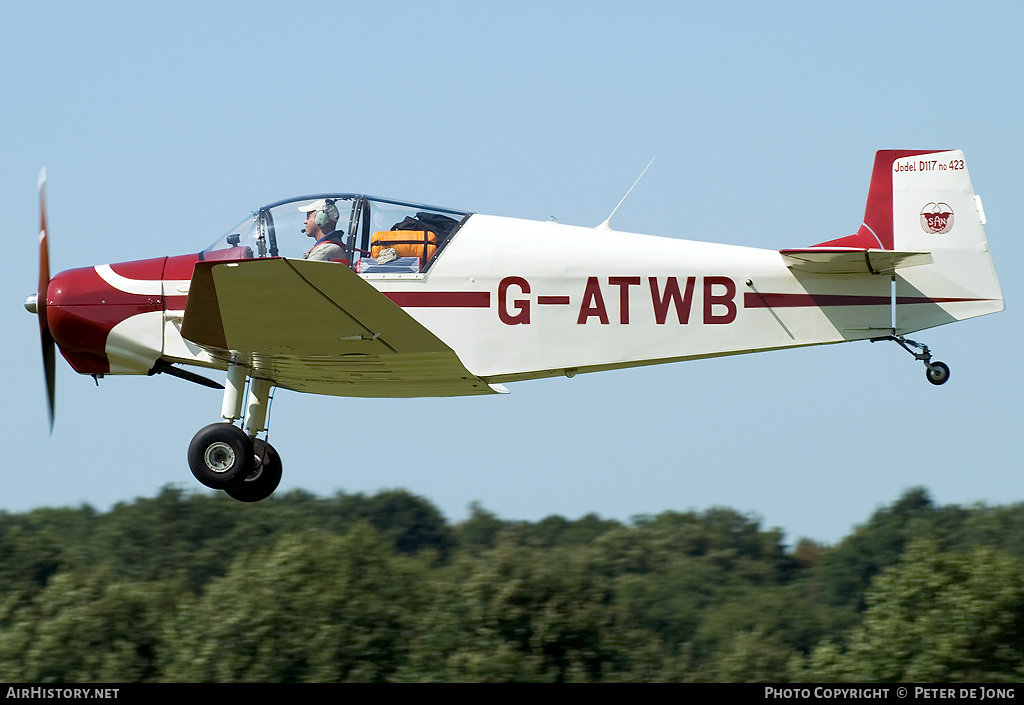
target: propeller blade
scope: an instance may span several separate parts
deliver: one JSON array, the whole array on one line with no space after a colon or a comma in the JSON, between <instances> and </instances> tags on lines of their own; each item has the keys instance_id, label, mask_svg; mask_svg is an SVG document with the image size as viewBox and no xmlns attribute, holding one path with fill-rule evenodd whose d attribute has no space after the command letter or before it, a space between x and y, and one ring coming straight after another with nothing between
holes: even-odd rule
<instances>
[{"instance_id":1,"label":"propeller blade","mask_svg":"<svg viewBox=\"0 0 1024 705\"><path fill-rule=\"evenodd\" d=\"M39 321L41 350L46 381L49 421L51 435L53 430L55 411L55 344L48 327L47 316L47 291L50 280L47 235L46 200L46 171L44 167L40 172L37 184L40 198L39 267L39 279L36 300L36 309Z\"/></svg>"},{"instance_id":2,"label":"propeller blade","mask_svg":"<svg viewBox=\"0 0 1024 705\"><path fill-rule=\"evenodd\" d=\"M51 435L54 427L55 405L55 344L49 330L41 330L41 345L45 377L46 377L48 409L49 428Z\"/></svg>"}]
</instances>

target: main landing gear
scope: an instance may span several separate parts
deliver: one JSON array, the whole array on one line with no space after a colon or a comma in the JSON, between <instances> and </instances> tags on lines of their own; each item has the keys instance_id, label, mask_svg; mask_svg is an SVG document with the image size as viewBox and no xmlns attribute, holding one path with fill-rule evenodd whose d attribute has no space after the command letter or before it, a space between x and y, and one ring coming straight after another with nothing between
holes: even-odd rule
<instances>
[{"instance_id":1,"label":"main landing gear","mask_svg":"<svg viewBox=\"0 0 1024 705\"><path fill-rule=\"evenodd\" d=\"M871 342L890 340L894 341L913 355L915 359L923 361L926 368L926 376L929 382L935 385L941 385L948 381L950 374L949 368L945 363L938 361L932 361L932 356L928 346L913 341L901 336L890 335L885 337L872 338ZM922 352L914 352L918 349Z\"/></svg>"},{"instance_id":2,"label":"main landing gear","mask_svg":"<svg viewBox=\"0 0 1024 705\"><path fill-rule=\"evenodd\" d=\"M188 452L188 460L191 471L199 482L212 489L223 490L234 499L245 502L257 502L270 496L276 489L282 477L282 464L279 454L269 443L256 437L265 428L271 386L269 381L256 378L251 379L249 385L247 411L243 428L234 425L234 421L242 418L242 406L246 383L246 368L240 364L230 363L222 408L223 422L211 424L200 430L191 441Z\"/></svg>"}]
</instances>

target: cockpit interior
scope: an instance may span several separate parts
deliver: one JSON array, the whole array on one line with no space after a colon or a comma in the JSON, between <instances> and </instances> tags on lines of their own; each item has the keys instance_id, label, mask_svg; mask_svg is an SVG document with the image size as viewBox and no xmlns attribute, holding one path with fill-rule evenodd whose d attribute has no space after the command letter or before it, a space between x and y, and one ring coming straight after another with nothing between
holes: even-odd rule
<instances>
[{"instance_id":1,"label":"cockpit interior","mask_svg":"<svg viewBox=\"0 0 1024 705\"><path fill-rule=\"evenodd\" d=\"M313 205L331 204L333 208L323 209L332 217L337 216L337 221L326 221L327 214L321 216L329 238L343 248L344 254L331 260L350 267L359 274L418 274L426 271L465 221L473 213L352 194L320 194L285 200L262 207L200 253L200 259L208 261L271 257L301 258L308 255L316 243L315 234L305 232L307 215Z\"/></svg>"}]
</instances>

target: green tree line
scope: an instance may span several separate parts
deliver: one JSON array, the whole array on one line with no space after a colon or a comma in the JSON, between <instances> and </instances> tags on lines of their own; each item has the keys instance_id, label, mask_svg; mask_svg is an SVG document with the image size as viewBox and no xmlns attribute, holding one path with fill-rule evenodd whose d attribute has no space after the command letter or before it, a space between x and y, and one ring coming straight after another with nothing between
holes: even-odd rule
<instances>
[{"instance_id":1,"label":"green tree line","mask_svg":"<svg viewBox=\"0 0 1024 705\"><path fill-rule=\"evenodd\" d=\"M589 515L572 521L555 515L537 522L505 521L475 503L466 521L450 524L430 502L403 491L321 498L302 492L283 493L257 505L243 505L225 497L166 488L157 495L100 512L86 506L0 514L0 680L7 682L659 681L824 682L930 681L1012 682L1024 679L1024 506L936 506L924 489L911 489L832 547L804 539L789 548L780 530L762 528L759 519L725 508L642 516L624 523Z\"/></svg>"}]
</instances>

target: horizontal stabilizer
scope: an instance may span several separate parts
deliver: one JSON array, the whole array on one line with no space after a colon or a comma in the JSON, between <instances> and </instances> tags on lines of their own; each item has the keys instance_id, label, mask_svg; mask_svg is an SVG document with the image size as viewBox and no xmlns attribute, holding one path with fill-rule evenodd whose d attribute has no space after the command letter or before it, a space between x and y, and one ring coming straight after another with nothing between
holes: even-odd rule
<instances>
[{"instance_id":1,"label":"horizontal stabilizer","mask_svg":"<svg viewBox=\"0 0 1024 705\"><path fill-rule=\"evenodd\" d=\"M934 260L930 252L918 252L835 247L837 248L808 248L779 250L786 264L789 269L818 274L892 274L896 269L932 264Z\"/></svg>"}]
</instances>

